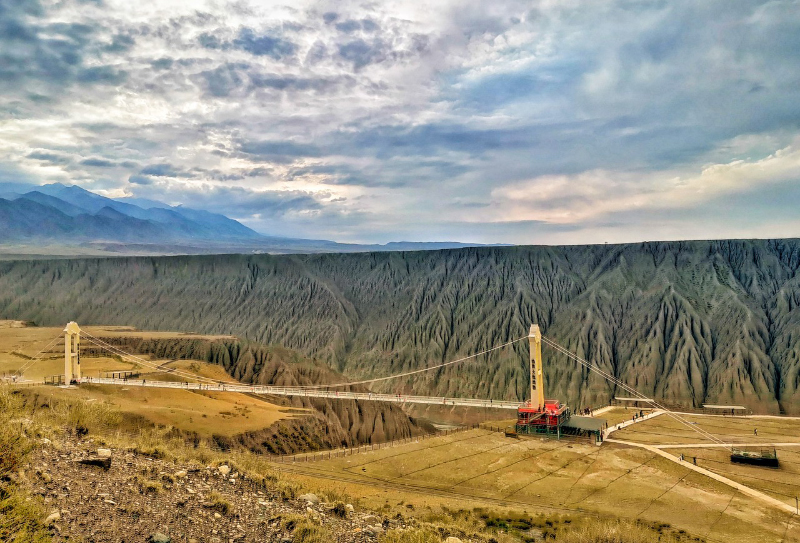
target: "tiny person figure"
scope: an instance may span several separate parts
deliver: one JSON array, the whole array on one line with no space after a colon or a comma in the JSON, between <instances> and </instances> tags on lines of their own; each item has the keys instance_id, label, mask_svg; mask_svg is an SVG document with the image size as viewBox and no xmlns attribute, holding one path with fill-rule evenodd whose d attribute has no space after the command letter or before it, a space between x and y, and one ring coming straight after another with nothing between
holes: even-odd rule
<instances>
[{"instance_id":1,"label":"tiny person figure","mask_svg":"<svg viewBox=\"0 0 800 543\"><path fill-rule=\"evenodd\" d=\"M680 455L680 461L683 462L684 460L684 455L682 452Z\"/></svg>"},{"instance_id":2,"label":"tiny person figure","mask_svg":"<svg viewBox=\"0 0 800 543\"><path fill-rule=\"evenodd\" d=\"M757 428L754 428L754 436L757 436L758 434L757 432Z\"/></svg>"}]
</instances>

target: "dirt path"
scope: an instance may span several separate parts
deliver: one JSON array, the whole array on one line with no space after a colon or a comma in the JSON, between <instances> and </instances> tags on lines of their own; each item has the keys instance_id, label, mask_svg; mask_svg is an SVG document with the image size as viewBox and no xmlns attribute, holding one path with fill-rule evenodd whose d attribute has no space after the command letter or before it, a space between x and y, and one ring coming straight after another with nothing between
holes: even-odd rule
<instances>
[{"instance_id":1,"label":"dirt path","mask_svg":"<svg viewBox=\"0 0 800 543\"><path fill-rule=\"evenodd\" d=\"M781 501L771 497L764 493L698 466L685 461L680 460L680 458L666 452L659 447L647 444L633 442L609 438L605 441L641 448L653 452L684 467L692 470L731 487L747 495L758 499L785 512L792 514L796 514L796 509Z\"/></svg>"}]
</instances>

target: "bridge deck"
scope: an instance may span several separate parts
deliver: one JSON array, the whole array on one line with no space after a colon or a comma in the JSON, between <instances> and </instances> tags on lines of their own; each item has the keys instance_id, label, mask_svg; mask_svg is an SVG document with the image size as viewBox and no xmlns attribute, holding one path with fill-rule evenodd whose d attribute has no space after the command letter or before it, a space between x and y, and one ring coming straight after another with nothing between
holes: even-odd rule
<instances>
[{"instance_id":1,"label":"bridge deck","mask_svg":"<svg viewBox=\"0 0 800 543\"><path fill-rule=\"evenodd\" d=\"M200 383L184 382L178 382L108 378L93 378L85 378L84 382L100 384L195 390L225 391L267 395L292 396L389 402L401 404L421 404L480 407L516 410L521 404L516 401L503 401L483 399L416 396L397 394L383 394L363 392L354 392L259 385L234 384L210 385Z\"/></svg>"}]
</instances>

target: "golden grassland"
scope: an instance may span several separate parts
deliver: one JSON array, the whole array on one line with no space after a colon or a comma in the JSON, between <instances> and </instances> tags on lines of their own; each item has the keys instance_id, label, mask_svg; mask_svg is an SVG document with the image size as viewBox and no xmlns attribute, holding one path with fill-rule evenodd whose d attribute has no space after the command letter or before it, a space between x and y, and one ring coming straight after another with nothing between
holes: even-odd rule
<instances>
[{"instance_id":1,"label":"golden grassland","mask_svg":"<svg viewBox=\"0 0 800 543\"><path fill-rule=\"evenodd\" d=\"M231 436L268 427L277 421L291 416L286 409L257 398L238 393L171 389L155 389L132 386L126 387L104 385L84 384L77 388L60 388L48 386L35 387L30 389L47 398L99 401L115 407L123 413L137 415L154 424L169 426L204 437L215 435Z\"/></svg>"},{"instance_id":2,"label":"golden grassland","mask_svg":"<svg viewBox=\"0 0 800 543\"><path fill-rule=\"evenodd\" d=\"M313 491L330 503L353 503L357 509L372 511L395 518L403 517L412 528L404 531L391 530L380 537L379 543L409 542L440 543L450 534L482 543L512 543L543 540L567 543L676 543L695 541L694 537L664 523L612 518L600 518L580 512L556 511L522 505L499 505L476 499L439 497L416 491L398 491L332 481L301 474L280 473L265 457L242 450L223 452L209 447L205 441L190 446L167 427L144 426L135 435L120 430L124 425L124 414L111 403L72 397L58 397L45 406L39 404L33 409L35 391L29 388L16 389L0 384L0 435L0 449L6 451L16 443L16 456L5 454L1 467L5 473L25 468L25 453L46 438L56 447L71 435L78 433L96 444L166 459L187 467L226 464L286 499L293 499L303 492ZM24 487L5 486L2 494L9 497L0 503L3 519L0 523L0 536L9 541L40 543L50 539L41 522L46 512L37 498L26 495ZM295 530L295 541L330 541L330 533L316 521L299 516L295 520L302 530ZM459 439L472 436L454 434L450 436L426 441L435 448L444 448ZM403 451L386 449L382 453Z\"/></svg>"},{"instance_id":3,"label":"golden grassland","mask_svg":"<svg viewBox=\"0 0 800 543\"><path fill-rule=\"evenodd\" d=\"M80 428L102 444L197 465L231 463L248 476L274 487L289 499L303 490L315 491L330 501L343 501L387 515L414 519L419 529L401 534L387 532L381 543L397 541L440 542L444 533L458 533L482 542L492 538L501 543L524 541L535 531L538 538L573 543L637 543L689 541L696 536L708 541L773 542L800 540L800 522L791 523L791 517L740 494L730 488L648 451L607 443L600 447L583 442L543 440L539 438L506 438L504 434L478 429L336 459L292 465L270 464L265 457L242 450L218 452L205 440L190 446L175 428L204 435L219 433L230 435L265 426L289 414L275 406L242 394L84 385L78 388L32 387L11 392L3 386L2 397L39 398L34 412L10 400L3 415L8 420L25 420L24 424L8 426L31 441L46 436L55 442ZM799 421L758 419L759 439L751 435L755 420L697 416L690 420L713 433L741 440L800 441ZM24 328L11 324L0 325L0 370L18 368L59 330ZM698 434L662 415L614 434L617 438L655 444L700 442ZM746 471L729 471L724 474L756 488L789 494L784 483L797 474L795 470L754 485ZM221 368L197 362L159 360L165 369L150 375L164 379L170 366L208 376L219 375ZM114 358L84 359L85 371L108 371L132 367ZM144 334L127 328L96 327L92 335ZM38 511L18 494L15 503L33 507L20 515L35 520ZM63 368L63 356L56 352L44 363ZM604 418L630 416L623 410L600 415ZM702 450L708 459L717 459L713 449ZM138 420L136 432L130 432L130 420ZM39 533L33 520L31 538Z\"/></svg>"},{"instance_id":4,"label":"golden grassland","mask_svg":"<svg viewBox=\"0 0 800 543\"><path fill-rule=\"evenodd\" d=\"M648 444L681 443L705 443L709 441L692 428L695 427L710 433L725 442L753 444L779 442L800 443L800 419L761 417L746 417L691 415L681 415L681 418L688 422L688 426L666 414L664 414L614 432L613 438ZM754 436L754 428L759 432Z\"/></svg>"},{"instance_id":5,"label":"golden grassland","mask_svg":"<svg viewBox=\"0 0 800 543\"><path fill-rule=\"evenodd\" d=\"M134 386L125 387L85 384L78 388L36 387L32 389L45 398L95 401L105 403L118 409L122 413L141 417L150 423L170 427L208 437L214 435L231 436L268 427L277 421L291 416L287 410L257 397L234 393L169 389L146 389ZM147 355L139 356L158 368L123 360L112 355L99 357L83 356L81 362L84 377L96 377L110 371L136 371L150 379L183 381L193 380L185 375L222 380L232 379L222 367L202 361L155 359ZM11 373L22 367L55 337L60 335L62 328L40 328L18 321L0 321L0 373ZM63 374L63 340L59 340L25 371L24 378L31 380L41 380L47 376ZM96 337L191 338L219 339L225 336L205 336L167 332L139 331L129 327L85 327L86 331ZM177 369L181 374L171 373Z\"/></svg>"},{"instance_id":6,"label":"golden grassland","mask_svg":"<svg viewBox=\"0 0 800 543\"><path fill-rule=\"evenodd\" d=\"M619 445L606 444L601 447L582 443L521 438L515 439L483 430L466 432L354 456L333 459L300 466L312 480L314 475L338 477L331 485L360 495L372 508L402 500L416 509L431 507L438 503L461 503L465 506L479 506L482 498L506 500L527 511L549 511L553 513L618 517L665 523L711 541L778 542L783 540L789 516L740 495L733 489L647 451ZM398 485L395 490L360 486L360 482L371 484L378 482ZM430 489L432 496L412 495L401 485L414 485L421 494ZM457 493L460 497L442 498L434 494L439 491Z\"/></svg>"}]
</instances>

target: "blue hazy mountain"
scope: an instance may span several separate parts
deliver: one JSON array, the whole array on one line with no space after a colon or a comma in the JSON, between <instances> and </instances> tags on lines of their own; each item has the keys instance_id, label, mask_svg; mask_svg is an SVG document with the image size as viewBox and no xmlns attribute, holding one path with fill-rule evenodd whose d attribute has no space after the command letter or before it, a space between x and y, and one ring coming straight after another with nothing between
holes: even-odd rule
<instances>
[{"instance_id":1,"label":"blue hazy mountain","mask_svg":"<svg viewBox=\"0 0 800 543\"><path fill-rule=\"evenodd\" d=\"M172 206L153 200L132 198L114 199L96 194L77 186L69 186L58 183L39 186L14 183L0 185L0 243L12 247L77 246L112 253L160 254L229 253L249 252L294 253L427 250L465 247L475 245L452 242L394 242L383 245L342 244L331 241L276 237L258 233L237 221L217 213L180 206Z\"/></svg>"}]
</instances>

